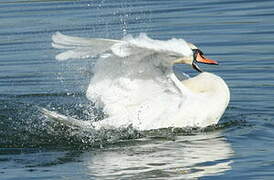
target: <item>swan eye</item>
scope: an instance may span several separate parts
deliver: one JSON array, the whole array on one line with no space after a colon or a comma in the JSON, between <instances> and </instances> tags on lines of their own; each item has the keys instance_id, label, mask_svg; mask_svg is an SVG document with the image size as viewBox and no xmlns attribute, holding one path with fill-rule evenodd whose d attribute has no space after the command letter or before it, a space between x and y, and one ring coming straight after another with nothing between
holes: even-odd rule
<instances>
[{"instance_id":1,"label":"swan eye","mask_svg":"<svg viewBox=\"0 0 274 180\"><path fill-rule=\"evenodd\" d=\"M200 49L192 49L193 53L193 58L195 61L197 56L199 53L202 57L204 54Z\"/></svg>"},{"instance_id":2,"label":"swan eye","mask_svg":"<svg viewBox=\"0 0 274 180\"><path fill-rule=\"evenodd\" d=\"M193 54L197 54L198 53L202 55L205 54L199 49L193 49L192 48Z\"/></svg>"}]
</instances>

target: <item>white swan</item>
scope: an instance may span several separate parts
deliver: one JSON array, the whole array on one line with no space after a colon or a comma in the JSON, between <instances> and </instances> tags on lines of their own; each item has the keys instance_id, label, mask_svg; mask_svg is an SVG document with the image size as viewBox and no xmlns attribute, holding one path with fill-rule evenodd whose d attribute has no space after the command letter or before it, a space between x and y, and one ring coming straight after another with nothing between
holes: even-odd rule
<instances>
[{"instance_id":1,"label":"white swan","mask_svg":"<svg viewBox=\"0 0 274 180\"><path fill-rule=\"evenodd\" d=\"M229 102L230 96L229 90L225 82L220 77L208 72L203 72L192 78L186 78L181 82L175 75L172 67L174 63L182 63L192 65L195 70L202 72L196 62L212 64L217 64L216 61L205 58L202 52L196 46L181 39L173 39L166 41L155 40L148 38L144 33L135 38L128 36L121 40L97 39L87 39L67 36L57 32L52 37L53 41L52 46L59 49L66 49L66 51L56 56L56 60L81 59L96 57L98 59L95 66L94 75L87 90L87 97L101 107L108 116L108 117L100 121L90 124L96 128L112 128L125 127L130 125L140 130L145 130L172 127L184 127L191 126L204 127L218 123ZM81 121L84 127L89 124Z\"/></svg>"}]
</instances>

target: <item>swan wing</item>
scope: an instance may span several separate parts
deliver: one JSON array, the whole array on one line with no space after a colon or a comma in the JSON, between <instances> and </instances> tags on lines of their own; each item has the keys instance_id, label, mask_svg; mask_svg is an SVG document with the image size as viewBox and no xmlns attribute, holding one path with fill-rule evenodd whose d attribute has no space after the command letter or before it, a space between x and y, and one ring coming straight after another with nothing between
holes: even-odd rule
<instances>
[{"instance_id":1,"label":"swan wing","mask_svg":"<svg viewBox=\"0 0 274 180\"><path fill-rule=\"evenodd\" d=\"M57 31L52 37L52 47L65 50L66 51L57 55L55 59L62 61L70 59L85 59L95 57L101 54L106 53L111 53L117 56L122 57L126 57L134 55L141 54L145 53L146 55L151 54L167 57L169 57L164 60L170 60L169 65L172 65L172 62L177 58L185 56L189 56L193 53L185 41L182 39L173 39L166 41L155 40L151 39L144 34L140 34L140 36L134 39L131 35L127 36L121 40L106 39L100 38L84 38L69 36L63 34Z\"/></svg>"},{"instance_id":2,"label":"swan wing","mask_svg":"<svg viewBox=\"0 0 274 180\"><path fill-rule=\"evenodd\" d=\"M91 123L87 121L80 120L67 116L58 113L53 111L48 110L48 109L38 107L39 111L48 118L49 118L64 125L68 127L79 128L92 128Z\"/></svg>"},{"instance_id":3,"label":"swan wing","mask_svg":"<svg viewBox=\"0 0 274 180\"><path fill-rule=\"evenodd\" d=\"M70 59L83 59L90 58L94 57L103 52L107 50L113 45L116 43L120 43L122 41L117 40L107 39L94 38L92 39L84 38L69 36L63 34L59 32L56 32L52 37L52 45L54 48L67 50L66 51L59 54L56 57L57 60L62 61Z\"/></svg>"},{"instance_id":4,"label":"swan wing","mask_svg":"<svg viewBox=\"0 0 274 180\"><path fill-rule=\"evenodd\" d=\"M53 47L66 50L56 56L56 60L64 60L77 58L82 59L87 58L98 57L94 69L94 73L87 90L87 97L101 107L108 117L100 122L100 124L118 127L131 124L135 127L142 129L149 129L152 127L158 127L175 126L175 124L165 124L168 119L175 119L177 113L181 110L191 93L178 79L175 75L172 68L173 62L178 58L192 56L192 52L184 39L156 40L152 39L143 34L137 37L127 36L121 40L97 39L87 39L67 36L57 32L53 37Z\"/></svg>"}]
</instances>

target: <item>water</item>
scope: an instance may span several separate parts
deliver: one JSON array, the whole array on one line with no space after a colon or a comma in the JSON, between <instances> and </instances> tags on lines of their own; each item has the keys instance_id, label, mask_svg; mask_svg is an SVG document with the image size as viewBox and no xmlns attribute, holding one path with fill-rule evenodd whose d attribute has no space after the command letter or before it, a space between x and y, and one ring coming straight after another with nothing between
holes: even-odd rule
<instances>
[{"instance_id":1,"label":"water","mask_svg":"<svg viewBox=\"0 0 274 180\"><path fill-rule=\"evenodd\" d=\"M274 32L274 2L269 0L261 1L208 1L204 0L194 1L134 1L124 0L112 2L107 1L39 0L5 0L0 2L0 100L0 169L1 179L142 179L232 179L272 179L274 165L273 134L274 122L274 97L274 58ZM211 58L220 61L220 66L202 66L202 68L219 75L225 79L231 90L231 102L219 125L203 129L165 129L146 132L139 132L131 128L96 132L88 132L54 123L42 115L38 108L44 107L82 120L99 119L105 117L99 109L95 109L94 104L86 99L85 92L92 74L92 63L86 61L56 62L54 58L58 51L51 47L51 35L56 31L75 36L112 38L119 39L127 34L137 35L141 32L145 32L151 37L159 39L182 38L196 44ZM195 74L188 66L175 66L177 71Z\"/></svg>"}]
</instances>

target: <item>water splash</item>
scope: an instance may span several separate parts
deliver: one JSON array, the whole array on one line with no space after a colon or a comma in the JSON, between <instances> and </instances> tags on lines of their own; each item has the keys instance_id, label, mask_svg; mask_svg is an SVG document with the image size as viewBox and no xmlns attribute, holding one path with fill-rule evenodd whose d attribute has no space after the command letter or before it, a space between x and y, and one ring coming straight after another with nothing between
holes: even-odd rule
<instances>
[{"instance_id":1,"label":"water splash","mask_svg":"<svg viewBox=\"0 0 274 180\"><path fill-rule=\"evenodd\" d=\"M112 129L102 129L98 131L88 129L88 130L71 127L55 121L44 116L40 111L38 106L30 104L7 101L1 101L0 118L0 144L1 148L22 148L71 149L84 149L101 148L106 146L124 143L126 144L130 142L133 143L135 139L145 138L149 141L149 139L161 139L169 141L174 140L181 136L198 135L202 133L206 133L222 129L228 129L231 127L243 127L247 123L239 121L231 122L230 121L217 125L202 129L198 128L169 128L147 131L138 131L130 126L126 128ZM60 111L68 116L72 116L82 120L90 121L90 114L96 114L95 110L89 110L88 116L83 115L83 112L92 107L92 104L68 104L62 107L58 104L52 104L47 107ZM97 117L101 115L98 111Z\"/></svg>"}]
</instances>

